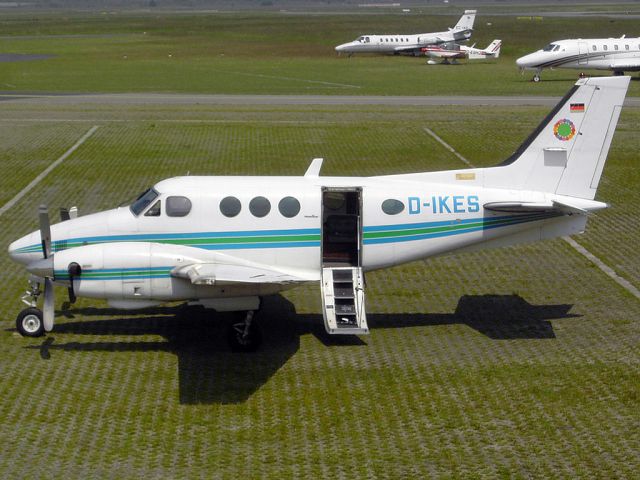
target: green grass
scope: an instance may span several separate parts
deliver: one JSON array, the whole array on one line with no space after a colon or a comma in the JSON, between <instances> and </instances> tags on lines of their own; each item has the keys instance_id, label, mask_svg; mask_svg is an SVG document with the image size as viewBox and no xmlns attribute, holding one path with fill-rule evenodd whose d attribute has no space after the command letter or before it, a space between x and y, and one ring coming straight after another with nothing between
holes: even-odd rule
<instances>
[{"instance_id":1,"label":"green grass","mask_svg":"<svg viewBox=\"0 0 640 480\"><path fill-rule=\"evenodd\" d=\"M483 47L496 37L503 40L503 53L497 61L466 62L458 66L427 65L424 58L373 56L338 57L332 48L365 32L418 32L442 30L456 21L458 15L368 15L334 14L322 15L265 13L171 14L166 13L146 14L124 13L106 14L52 13L6 15L0 25L4 53L53 54L54 58L42 61L3 63L0 72L0 90L13 91L80 92L194 92L244 94L440 95L444 94L481 95L523 94L530 95L562 95L577 78L576 70L544 71L542 84L529 83L531 74L520 75L515 65L515 59L556 39L585 36L588 31L590 37L632 35L636 27L635 20L600 18L545 18L540 22L514 17L483 15L478 17L473 41ZM630 90L630 95L639 95L640 83L633 81Z\"/></svg>"},{"instance_id":2,"label":"green grass","mask_svg":"<svg viewBox=\"0 0 640 480\"><path fill-rule=\"evenodd\" d=\"M84 127L80 125L68 124L50 124L22 125L3 122L0 126L0 163L3 175L0 175L0 205L4 205L8 201L19 191L25 187L51 163L63 154L82 135Z\"/></svg>"},{"instance_id":3,"label":"green grass","mask_svg":"<svg viewBox=\"0 0 640 480\"><path fill-rule=\"evenodd\" d=\"M3 477L162 478L362 478L444 477L449 478L632 478L640 467L639 402L640 362L638 350L640 303L560 240L539 244L432 259L370 274L367 278L368 311L372 334L359 340L328 338L323 330L318 287L309 285L266 300L262 322L266 343L256 355L232 355L226 346L224 324L230 316L166 309L116 315L101 302L85 300L58 314L56 330L44 339L23 339L12 329L25 285L24 272L4 255L0 259L6 281L0 293L0 380L4 399L0 404L0 471ZM477 165L489 165L509 154L546 113L540 108L297 107L42 105L4 102L0 158L15 158L15 151L26 149L25 163L43 168L96 123L101 128L34 190L0 218L0 247L37 226L35 207L44 200L53 207L77 204L82 214L114 206L157 180L177 174L301 174L313 156L325 156L324 174L365 175L460 167L460 162L421 129L428 125ZM635 131L639 112L624 110L599 193L602 201L625 200L590 221L587 234L579 240L608 261L624 262L635 242L634 221L638 216ZM630 256L623 274L638 284L637 257ZM54 139L56 147L37 152L37 138ZM22 188L18 181L4 186L6 196ZM57 307L62 308L65 291L59 288ZM3 165L3 177L16 170Z\"/></svg>"}]
</instances>

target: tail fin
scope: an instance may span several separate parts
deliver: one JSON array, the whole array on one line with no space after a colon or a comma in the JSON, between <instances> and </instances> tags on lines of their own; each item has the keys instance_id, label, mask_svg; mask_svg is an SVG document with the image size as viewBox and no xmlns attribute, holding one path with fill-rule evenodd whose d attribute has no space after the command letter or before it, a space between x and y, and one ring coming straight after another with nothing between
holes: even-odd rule
<instances>
[{"instance_id":1,"label":"tail fin","mask_svg":"<svg viewBox=\"0 0 640 480\"><path fill-rule=\"evenodd\" d=\"M494 58L499 58L501 47L502 41L498 39L494 39L488 47L484 50L487 55L491 55Z\"/></svg>"},{"instance_id":2,"label":"tail fin","mask_svg":"<svg viewBox=\"0 0 640 480\"><path fill-rule=\"evenodd\" d=\"M497 167L484 169L484 185L490 187L549 192L567 196L593 200L596 192L629 83L630 76L580 79L514 154Z\"/></svg>"},{"instance_id":3,"label":"tail fin","mask_svg":"<svg viewBox=\"0 0 640 480\"><path fill-rule=\"evenodd\" d=\"M464 14L462 15L457 23L453 29L453 31L472 30L474 23L477 10L465 10Z\"/></svg>"}]
</instances>

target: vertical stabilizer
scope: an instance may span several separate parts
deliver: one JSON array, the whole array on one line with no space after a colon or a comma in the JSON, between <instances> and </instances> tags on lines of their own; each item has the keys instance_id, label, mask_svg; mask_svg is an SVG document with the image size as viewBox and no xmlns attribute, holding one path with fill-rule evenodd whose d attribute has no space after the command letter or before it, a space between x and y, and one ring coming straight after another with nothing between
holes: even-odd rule
<instances>
[{"instance_id":1,"label":"vertical stabilizer","mask_svg":"<svg viewBox=\"0 0 640 480\"><path fill-rule=\"evenodd\" d=\"M514 190L540 191L593 200L600 179L629 83L630 76L580 79L568 93L510 158L497 167L484 169L484 183L486 187L506 188Z\"/></svg>"},{"instance_id":2,"label":"vertical stabilizer","mask_svg":"<svg viewBox=\"0 0 640 480\"><path fill-rule=\"evenodd\" d=\"M461 17L453 29L455 31L472 30L474 23L477 10L465 10L464 14Z\"/></svg>"},{"instance_id":3,"label":"vertical stabilizer","mask_svg":"<svg viewBox=\"0 0 640 480\"><path fill-rule=\"evenodd\" d=\"M485 49L485 54L490 55L494 58L499 58L501 47L502 40L496 39Z\"/></svg>"}]
</instances>

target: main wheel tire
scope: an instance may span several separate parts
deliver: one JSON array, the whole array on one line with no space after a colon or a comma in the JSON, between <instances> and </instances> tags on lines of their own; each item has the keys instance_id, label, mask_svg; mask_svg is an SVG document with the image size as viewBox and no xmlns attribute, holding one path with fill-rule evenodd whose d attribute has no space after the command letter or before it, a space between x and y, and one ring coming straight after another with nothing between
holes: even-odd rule
<instances>
[{"instance_id":1,"label":"main wheel tire","mask_svg":"<svg viewBox=\"0 0 640 480\"><path fill-rule=\"evenodd\" d=\"M534 75L532 81L536 83L540 82L541 79L539 75Z\"/></svg>"},{"instance_id":2,"label":"main wheel tire","mask_svg":"<svg viewBox=\"0 0 640 480\"><path fill-rule=\"evenodd\" d=\"M244 336L244 323L237 323L230 325L228 331L228 339L232 352L256 352L262 343L262 334L260 329L255 325L251 325L247 337Z\"/></svg>"},{"instance_id":3,"label":"main wheel tire","mask_svg":"<svg viewBox=\"0 0 640 480\"><path fill-rule=\"evenodd\" d=\"M39 337L44 335L44 328L42 311L36 308L31 307L23 310L18 314L16 321L16 327L20 335L27 337Z\"/></svg>"}]
</instances>

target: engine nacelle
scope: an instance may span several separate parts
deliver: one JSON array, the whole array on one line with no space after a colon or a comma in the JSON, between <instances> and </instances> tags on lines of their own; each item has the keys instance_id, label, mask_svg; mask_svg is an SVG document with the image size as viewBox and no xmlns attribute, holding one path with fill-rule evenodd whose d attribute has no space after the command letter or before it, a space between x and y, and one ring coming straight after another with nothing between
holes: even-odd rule
<instances>
[{"instance_id":1,"label":"engine nacelle","mask_svg":"<svg viewBox=\"0 0 640 480\"><path fill-rule=\"evenodd\" d=\"M54 269L56 282L73 280L75 294L82 297L147 301L152 300L176 300L198 298L196 287L187 280L171 277L171 270L177 266L198 262L197 258L192 255L194 249L189 247L143 242L116 242L83 246L57 252L54 256Z\"/></svg>"}]
</instances>

